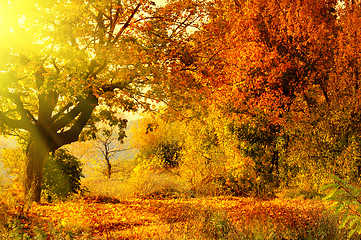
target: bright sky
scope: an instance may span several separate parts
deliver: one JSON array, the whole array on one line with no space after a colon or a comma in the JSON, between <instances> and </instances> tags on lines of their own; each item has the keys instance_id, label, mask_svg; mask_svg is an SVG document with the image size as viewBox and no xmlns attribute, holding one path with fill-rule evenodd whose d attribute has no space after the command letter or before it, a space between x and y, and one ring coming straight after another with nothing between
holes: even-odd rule
<instances>
[{"instance_id":1,"label":"bright sky","mask_svg":"<svg viewBox=\"0 0 361 240\"><path fill-rule=\"evenodd\" d=\"M154 2L155 2L157 6L161 6L165 4L166 0L154 0Z\"/></svg>"}]
</instances>

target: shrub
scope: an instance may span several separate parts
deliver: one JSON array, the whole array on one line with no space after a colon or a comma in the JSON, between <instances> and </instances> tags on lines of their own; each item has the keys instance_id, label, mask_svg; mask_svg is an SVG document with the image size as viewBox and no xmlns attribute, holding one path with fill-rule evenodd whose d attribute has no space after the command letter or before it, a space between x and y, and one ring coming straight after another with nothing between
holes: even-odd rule
<instances>
[{"instance_id":1,"label":"shrub","mask_svg":"<svg viewBox=\"0 0 361 240\"><path fill-rule=\"evenodd\" d=\"M324 190L329 190L329 194L323 199L330 200L333 202L332 206L341 219L339 228L347 232L347 238L350 239L357 238L355 239L360 239L361 233L361 198L360 200L361 189L353 186L349 184L345 181L336 176L333 176L333 181L329 184L324 186Z\"/></svg>"},{"instance_id":2,"label":"shrub","mask_svg":"<svg viewBox=\"0 0 361 240\"><path fill-rule=\"evenodd\" d=\"M170 169L164 168L164 160L155 156L153 157L139 162L137 166L133 170L133 172L130 178L126 180L128 187L128 192L131 192L131 195L139 197L154 198L173 197L178 195L183 192L189 188L187 182Z\"/></svg>"},{"instance_id":3,"label":"shrub","mask_svg":"<svg viewBox=\"0 0 361 240\"><path fill-rule=\"evenodd\" d=\"M55 154L51 154L45 164L44 170L43 189L43 194L47 195L48 199L54 197L60 199L64 199L68 197L74 193L79 193L81 190L81 185L80 181L81 177L84 177L82 173L82 166L79 160L73 156L69 154L66 150L60 149Z\"/></svg>"}]
</instances>

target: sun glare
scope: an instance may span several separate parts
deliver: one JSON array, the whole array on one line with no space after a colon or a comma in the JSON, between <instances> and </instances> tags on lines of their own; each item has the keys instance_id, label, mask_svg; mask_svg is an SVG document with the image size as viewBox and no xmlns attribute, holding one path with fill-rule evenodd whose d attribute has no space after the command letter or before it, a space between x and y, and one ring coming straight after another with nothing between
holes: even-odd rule
<instances>
[{"instance_id":1,"label":"sun glare","mask_svg":"<svg viewBox=\"0 0 361 240\"><path fill-rule=\"evenodd\" d=\"M1 32L9 32L7 31L13 32L16 27L19 26L18 24L18 17L14 10L11 6L9 2L7 3L0 3L0 24L1 22L0 28Z\"/></svg>"},{"instance_id":2,"label":"sun glare","mask_svg":"<svg viewBox=\"0 0 361 240\"><path fill-rule=\"evenodd\" d=\"M24 14L25 13L25 9L21 9L21 7L17 5L15 7L10 1L4 2L6 1L1 1L0 4L0 30L5 32L7 31L14 32L17 28L21 27L20 28L24 27L24 25L26 18Z\"/></svg>"},{"instance_id":3,"label":"sun glare","mask_svg":"<svg viewBox=\"0 0 361 240\"><path fill-rule=\"evenodd\" d=\"M26 19L25 15L23 15L19 18L18 19L18 23L20 27L24 27L24 24Z\"/></svg>"},{"instance_id":4,"label":"sun glare","mask_svg":"<svg viewBox=\"0 0 361 240\"><path fill-rule=\"evenodd\" d=\"M16 46L21 48L29 46L29 40L27 34L28 29L26 27L26 20L27 22L26 14L29 13L29 9L26 6L23 1L19 0L20 1L8 1L0 0L0 48L3 49L11 48Z\"/></svg>"}]
</instances>

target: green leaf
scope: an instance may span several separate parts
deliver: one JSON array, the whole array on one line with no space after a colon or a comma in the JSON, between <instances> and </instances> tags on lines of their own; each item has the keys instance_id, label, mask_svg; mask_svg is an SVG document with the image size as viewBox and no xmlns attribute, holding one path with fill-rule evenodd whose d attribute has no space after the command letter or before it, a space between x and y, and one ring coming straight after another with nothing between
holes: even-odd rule
<instances>
[{"instance_id":1,"label":"green leaf","mask_svg":"<svg viewBox=\"0 0 361 240\"><path fill-rule=\"evenodd\" d=\"M349 214L346 218L342 219L340 226L339 224L339 229L341 229L345 228L346 225L350 220L351 219L354 217L350 215Z\"/></svg>"},{"instance_id":2,"label":"green leaf","mask_svg":"<svg viewBox=\"0 0 361 240\"><path fill-rule=\"evenodd\" d=\"M323 191L327 190L331 188L336 188L337 186L334 182L329 184L324 185L319 189L322 191Z\"/></svg>"},{"instance_id":3,"label":"green leaf","mask_svg":"<svg viewBox=\"0 0 361 240\"><path fill-rule=\"evenodd\" d=\"M359 225L359 222L360 224L360 220L359 217L355 217L350 221L349 226L349 228L352 229L357 222L357 225ZM361 226L358 226L359 227Z\"/></svg>"},{"instance_id":4,"label":"green leaf","mask_svg":"<svg viewBox=\"0 0 361 240\"><path fill-rule=\"evenodd\" d=\"M347 237L349 240L356 231L356 229L352 229L348 234Z\"/></svg>"}]
</instances>

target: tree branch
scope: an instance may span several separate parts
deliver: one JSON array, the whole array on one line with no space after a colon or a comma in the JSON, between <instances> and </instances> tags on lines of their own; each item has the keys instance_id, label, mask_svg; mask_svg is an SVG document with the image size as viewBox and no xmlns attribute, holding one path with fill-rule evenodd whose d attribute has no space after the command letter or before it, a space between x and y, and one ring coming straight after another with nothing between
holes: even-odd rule
<instances>
[{"instance_id":1,"label":"tree branch","mask_svg":"<svg viewBox=\"0 0 361 240\"><path fill-rule=\"evenodd\" d=\"M116 25L117 22L120 14L120 5L118 5L116 12L114 17L111 16L111 14L112 6L110 9L110 27L109 34L108 43L110 43L112 39L111 36L113 35Z\"/></svg>"},{"instance_id":2,"label":"tree branch","mask_svg":"<svg viewBox=\"0 0 361 240\"><path fill-rule=\"evenodd\" d=\"M57 119L63 114L64 114L64 112L70 108L73 104L71 103L69 103L67 104L54 115L52 117L52 122L53 122Z\"/></svg>"},{"instance_id":3,"label":"tree branch","mask_svg":"<svg viewBox=\"0 0 361 240\"><path fill-rule=\"evenodd\" d=\"M68 130L64 132L60 133L57 134L57 144L56 149L64 145L69 144L78 140L80 133L87 123L94 109L98 104L98 99L94 96L92 95L85 99L78 104L75 108L79 108L79 116L75 121L72 127ZM69 123L71 122L68 122L66 118L65 121Z\"/></svg>"},{"instance_id":4,"label":"tree branch","mask_svg":"<svg viewBox=\"0 0 361 240\"><path fill-rule=\"evenodd\" d=\"M98 93L112 92L113 91L116 89L125 89L128 84L129 83L121 82L116 82L118 83L107 84L102 86L98 89Z\"/></svg>"},{"instance_id":5,"label":"tree branch","mask_svg":"<svg viewBox=\"0 0 361 240\"><path fill-rule=\"evenodd\" d=\"M185 24L188 19L192 16L192 13L191 13L180 23L179 24L176 28L177 29L174 29L172 33L171 33L169 37L172 38L175 33L176 33L178 29L184 25L185 25L185 28L191 24L192 23L186 24Z\"/></svg>"},{"instance_id":6,"label":"tree branch","mask_svg":"<svg viewBox=\"0 0 361 240\"><path fill-rule=\"evenodd\" d=\"M26 126L27 125L32 126L31 121L36 122L36 120L29 110L25 109L23 102L21 100L20 96L16 94L0 90L0 96L2 96L8 98L13 101L16 106L17 111L20 115L21 116L21 120L23 123L24 124L27 122ZM5 114L4 112L3 114Z\"/></svg>"},{"instance_id":7,"label":"tree branch","mask_svg":"<svg viewBox=\"0 0 361 240\"><path fill-rule=\"evenodd\" d=\"M107 65L107 61L105 58L103 62L95 71L93 71L89 76L91 79L92 77L95 78L97 74L99 74Z\"/></svg>"},{"instance_id":8,"label":"tree branch","mask_svg":"<svg viewBox=\"0 0 361 240\"><path fill-rule=\"evenodd\" d=\"M0 121L2 122L10 128L15 129L23 129L29 131L31 131L31 125L28 124L27 121L21 120L12 119L5 115L7 114L3 112L0 112Z\"/></svg>"},{"instance_id":9,"label":"tree branch","mask_svg":"<svg viewBox=\"0 0 361 240\"><path fill-rule=\"evenodd\" d=\"M77 104L71 111L66 114L61 118L54 122L54 123L51 128L52 130L56 132L63 128L69 124L80 114L86 109L89 103L88 103L93 96L80 100ZM64 108L67 107L69 104L63 108L63 109L67 110ZM59 114L58 112L57 116Z\"/></svg>"},{"instance_id":10,"label":"tree branch","mask_svg":"<svg viewBox=\"0 0 361 240\"><path fill-rule=\"evenodd\" d=\"M129 17L126 22L119 31L114 39L111 43L111 44L115 44L118 40L125 30L130 24L131 20L132 20L139 9L141 5L141 3L138 3L138 4L135 9L134 9Z\"/></svg>"},{"instance_id":11,"label":"tree branch","mask_svg":"<svg viewBox=\"0 0 361 240\"><path fill-rule=\"evenodd\" d=\"M114 153L130 150L136 148L134 147L129 147L131 148L119 149L110 150L109 153Z\"/></svg>"},{"instance_id":12,"label":"tree branch","mask_svg":"<svg viewBox=\"0 0 361 240\"><path fill-rule=\"evenodd\" d=\"M153 16L149 17L145 17L134 21L134 23L136 23L147 20L152 19L164 19L164 17L162 16Z\"/></svg>"}]
</instances>

